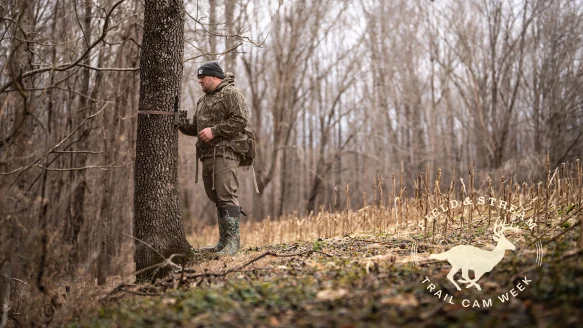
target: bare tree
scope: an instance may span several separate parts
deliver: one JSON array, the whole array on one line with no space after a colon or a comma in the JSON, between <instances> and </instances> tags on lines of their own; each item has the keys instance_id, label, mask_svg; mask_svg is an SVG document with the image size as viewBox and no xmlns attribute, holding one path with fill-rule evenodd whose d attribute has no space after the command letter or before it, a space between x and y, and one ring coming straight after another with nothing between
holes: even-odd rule
<instances>
[{"instance_id":1,"label":"bare tree","mask_svg":"<svg viewBox=\"0 0 583 328\"><path fill-rule=\"evenodd\" d=\"M178 131L174 124L173 116L145 114L138 117L136 153L134 180L135 185L134 198L134 208L135 212L134 231L136 242L135 261L137 270L142 270L161 262L174 254L181 254L184 258L190 252L190 246L186 240L183 225L179 198L177 169L178 159ZM184 5L182 0L163 2L152 0L145 2L144 31L140 61L140 90L139 111L163 111L172 112L175 97L180 98L183 66L182 62L184 47ZM147 270L138 275L138 279L148 278L152 270Z\"/></svg>"}]
</instances>

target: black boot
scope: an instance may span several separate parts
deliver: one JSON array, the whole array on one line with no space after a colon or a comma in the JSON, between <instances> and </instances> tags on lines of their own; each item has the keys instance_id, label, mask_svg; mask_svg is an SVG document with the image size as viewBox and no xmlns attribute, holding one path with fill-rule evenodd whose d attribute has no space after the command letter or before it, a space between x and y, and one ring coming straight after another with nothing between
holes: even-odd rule
<instances>
[{"instance_id":1,"label":"black boot","mask_svg":"<svg viewBox=\"0 0 583 328\"><path fill-rule=\"evenodd\" d=\"M225 255L235 255L240 248L240 236L239 221L241 212L241 208L238 206L223 206L219 208L219 222L223 221L224 229L224 233L226 240L224 246L221 250L217 251L218 254Z\"/></svg>"}]
</instances>

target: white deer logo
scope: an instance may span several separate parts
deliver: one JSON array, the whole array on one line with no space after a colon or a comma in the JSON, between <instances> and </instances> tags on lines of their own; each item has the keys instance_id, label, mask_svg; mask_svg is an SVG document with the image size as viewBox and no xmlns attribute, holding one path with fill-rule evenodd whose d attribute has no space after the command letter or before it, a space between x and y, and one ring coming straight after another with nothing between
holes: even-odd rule
<instances>
[{"instance_id":1,"label":"white deer logo","mask_svg":"<svg viewBox=\"0 0 583 328\"><path fill-rule=\"evenodd\" d=\"M489 272L501 261L505 254L505 249L514 250L517 248L503 235L504 231L517 229L511 225L507 225L503 220L500 224L497 219L493 229L494 234L493 239L497 242L497 246L491 251L484 250L468 245L458 245L445 252L438 254L430 254L429 259L446 260L453 266L447 277L455 286L457 290L461 290L460 286L453 279L458 270L462 269L462 275L463 279L457 280L461 283L467 283L466 289L475 286L479 291L481 288L477 281L481 278L483 274ZM470 279L468 274L469 270L474 270L474 280Z\"/></svg>"}]
</instances>

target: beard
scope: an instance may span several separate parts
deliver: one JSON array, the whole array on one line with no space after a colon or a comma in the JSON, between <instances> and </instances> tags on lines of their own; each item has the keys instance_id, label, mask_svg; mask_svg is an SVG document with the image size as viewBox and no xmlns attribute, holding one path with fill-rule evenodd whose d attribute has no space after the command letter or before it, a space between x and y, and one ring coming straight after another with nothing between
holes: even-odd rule
<instances>
[{"instance_id":1,"label":"beard","mask_svg":"<svg viewBox=\"0 0 583 328\"><path fill-rule=\"evenodd\" d=\"M211 86L205 86L201 85L201 88L203 92L209 94L207 93L211 93L214 89L211 89Z\"/></svg>"}]
</instances>

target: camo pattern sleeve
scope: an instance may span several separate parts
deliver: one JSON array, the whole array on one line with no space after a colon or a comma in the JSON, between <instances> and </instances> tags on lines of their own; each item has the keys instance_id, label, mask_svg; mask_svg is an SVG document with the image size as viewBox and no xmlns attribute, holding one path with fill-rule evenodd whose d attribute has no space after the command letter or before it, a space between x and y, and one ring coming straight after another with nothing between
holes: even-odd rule
<instances>
[{"instance_id":1,"label":"camo pattern sleeve","mask_svg":"<svg viewBox=\"0 0 583 328\"><path fill-rule=\"evenodd\" d=\"M228 138L233 137L242 132L247 124L249 114L246 100L243 94L239 90L234 87L228 87L223 90L224 95L222 99L225 110L226 109L227 119L215 125L212 129L213 135Z\"/></svg>"},{"instance_id":2,"label":"camo pattern sleeve","mask_svg":"<svg viewBox=\"0 0 583 328\"><path fill-rule=\"evenodd\" d=\"M194 117L192 123L188 119L179 121L179 125L178 127L181 132L186 135L191 136L197 136L198 134L196 123L196 117Z\"/></svg>"}]
</instances>

